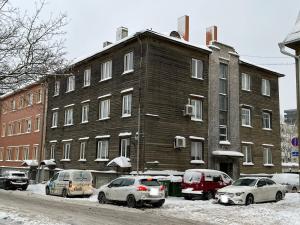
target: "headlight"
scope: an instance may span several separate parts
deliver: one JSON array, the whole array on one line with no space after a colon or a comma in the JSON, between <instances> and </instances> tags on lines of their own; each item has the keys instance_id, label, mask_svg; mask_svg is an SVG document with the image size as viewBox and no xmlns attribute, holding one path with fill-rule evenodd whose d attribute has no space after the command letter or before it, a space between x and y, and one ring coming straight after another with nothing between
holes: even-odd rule
<instances>
[{"instance_id":1,"label":"headlight","mask_svg":"<svg viewBox=\"0 0 300 225\"><path fill-rule=\"evenodd\" d=\"M240 196L244 194L244 192L239 192L234 194L237 196Z\"/></svg>"}]
</instances>

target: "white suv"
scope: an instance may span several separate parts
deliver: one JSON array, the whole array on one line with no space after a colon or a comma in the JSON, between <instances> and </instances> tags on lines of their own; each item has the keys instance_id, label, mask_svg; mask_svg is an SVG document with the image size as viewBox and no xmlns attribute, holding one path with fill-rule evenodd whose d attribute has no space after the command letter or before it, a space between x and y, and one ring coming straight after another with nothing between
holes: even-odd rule
<instances>
[{"instance_id":1,"label":"white suv","mask_svg":"<svg viewBox=\"0 0 300 225\"><path fill-rule=\"evenodd\" d=\"M154 207L160 207L164 204L165 200L165 188L155 179L151 177L147 176L123 176L125 177L120 177L105 185L100 188L98 198L99 203L103 204L109 201L120 202L126 202L128 206L132 208L134 207L141 206L145 203L151 204Z\"/></svg>"}]
</instances>

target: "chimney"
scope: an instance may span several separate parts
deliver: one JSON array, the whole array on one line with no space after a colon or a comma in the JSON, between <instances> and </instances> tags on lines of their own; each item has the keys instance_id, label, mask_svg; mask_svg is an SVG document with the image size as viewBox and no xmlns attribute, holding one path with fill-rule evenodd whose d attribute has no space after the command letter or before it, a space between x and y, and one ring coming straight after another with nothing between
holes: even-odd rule
<instances>
[{"instance_id":1,"label":"chimney","mask_svg":"<svg viewBox=\"0 0 300 225\"><path fill-rule=\"evenodd\" d=\"M189 16L185 15L186 16L183 16L179 18L178 19L177 24L178 22L178 32L182 38L186 41L189 41Z\"/></svg>"},{"instance_id":2,"label":"chimney","mask_svg":"<svg viewBox=\"0 0 300 225\"><path fill-rule=\"evenodd\" d=\"M117 27L116 37L116 41L118 41L128 36L128 28L124 27L119 27L118 29Z\"/></svg>"},{"instance_id":3,"label":"chimney","mask_svg":"<svg viewBox=\"0 0 300 225\"><path fill-rule=\"evenodd\" d=\"M103 48L107 47L108 45L112 44L112 42L106 41L104 42L103 43Z\"/></svg>"},{"instance_id":4,"label":"chimney","mask_svg":"<svg viewBox=\"0 0 300 225\"><path fill-rule=\"evenodd\" d=\"M210 45L212 43L210 42L217 41L217 26L210 26L212 27L208 27L206 30L206 45Z\"/></svg>"}]
</instances>

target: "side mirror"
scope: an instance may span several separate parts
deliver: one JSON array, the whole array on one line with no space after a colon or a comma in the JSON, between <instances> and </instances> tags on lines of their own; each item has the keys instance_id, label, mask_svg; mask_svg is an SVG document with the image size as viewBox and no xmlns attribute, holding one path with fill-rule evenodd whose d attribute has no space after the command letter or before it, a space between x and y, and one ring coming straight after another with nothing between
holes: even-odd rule
<instances>
[{"instance_id":1,"label":"side mirror","mask_svg":"<svg viewBox=\"0 0 300 225\"><path fill-rule=\"evenodd\" d=\"M265 185L263 184L257 184L257 187L263 187Z\"/></svg>"},{"instance_id":2,"label":"side mirror","mask_svg":"<svg viewBox=\"0 0 300 225\"><path fill-rule=\"evenodd\" d=\"M113 187L113 185L111 184L109 184L108 187L109 188Z\"/></svg>"}]
</instances>

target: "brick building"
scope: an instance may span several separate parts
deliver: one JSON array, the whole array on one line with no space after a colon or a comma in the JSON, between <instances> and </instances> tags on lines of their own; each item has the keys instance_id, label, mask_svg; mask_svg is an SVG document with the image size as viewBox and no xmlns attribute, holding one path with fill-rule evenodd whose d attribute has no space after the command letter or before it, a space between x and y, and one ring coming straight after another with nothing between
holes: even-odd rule
<instances>
[{"instance_id":1,"label":"brick building","mask_svg":"<svg viewBox=\"0 0 300 225\"><path fill-rule=\"evenodd\" d=\"M37 82L16 91L5 94L0 97L0 106L1 110L0 121L1 126L0 149L0 170L4 171L5 170L17 169L22 170L22 169L27 170L31 167L37 167L38 163L43 157L41 153L43 126L45 100L44 85ZM35 174L32 174L31 179L35 179Z\"/></svg>"}]
</instances>

